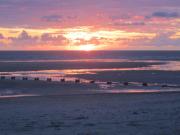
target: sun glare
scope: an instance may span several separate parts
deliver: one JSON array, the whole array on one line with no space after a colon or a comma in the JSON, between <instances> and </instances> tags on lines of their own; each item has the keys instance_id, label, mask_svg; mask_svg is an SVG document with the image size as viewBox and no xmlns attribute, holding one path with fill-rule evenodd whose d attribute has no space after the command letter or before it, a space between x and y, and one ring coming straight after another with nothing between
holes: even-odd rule
<instances>
[{"instance_id":1,"label":"sun glare","mask_svg":"<svg viewBox=\"0 0 180 135\"><path fill-rule=\"evenodd\" d=\"M86 44L88 45L83 45L79 46L78 50L87 51L91 51L95 49L95 45L91 44Z\"/></svg>"}]
</instances>

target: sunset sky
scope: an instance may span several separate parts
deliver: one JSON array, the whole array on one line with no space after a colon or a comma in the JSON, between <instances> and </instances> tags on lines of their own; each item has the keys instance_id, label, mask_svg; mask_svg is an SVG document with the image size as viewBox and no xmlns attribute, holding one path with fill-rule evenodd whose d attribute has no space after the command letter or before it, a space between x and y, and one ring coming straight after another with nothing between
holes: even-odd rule
<instances>
[{"instance_id":1,"label":"sunset sky","mask_svg":"<svg viewBox=\"0 0 180 135\"><path fill-rule=\"evenodd\" d=\"M0 50L165 50L180 50L180 0L0 0Z\"/></svg>"}]
</instances>

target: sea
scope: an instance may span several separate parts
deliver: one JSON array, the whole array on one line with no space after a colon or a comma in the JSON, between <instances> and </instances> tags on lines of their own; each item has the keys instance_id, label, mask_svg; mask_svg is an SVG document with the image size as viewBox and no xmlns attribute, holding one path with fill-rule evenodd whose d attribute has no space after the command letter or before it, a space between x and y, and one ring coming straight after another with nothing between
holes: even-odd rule
<instances>
[{"instance_id":1,"label":"sea","mask_svg":"<svg viewBox=\"0 0 180 135\"><path fill-rule=\"evenodd\" d=\"M31 60L73 60L92 59L116 59L135 60L162 60L171 61L169 60L175 61L179 61L180 59L180 51L0 51L0 61L15 61L24 60L22 61Z\"/></svg>"},{"instance_id":2,"label":"sea","mask_svg":"<svg viewBox=\"0 0 180 135\"><path fill-rule=\"evenodd\" d=\"M107 89L110 87L117 87L117 85L121 85L128 84L132 86L151 86L151 88L157 87L164 87L175 88L180 89L180 51L144 51L139 51L0 51L0 77L4 77L10 80L14 77L19 80L21 80L24 78L28 78L28 80L33 80L38 77L42 81L47 81L50 77L51 81L59 82L62 78L69 82L73 82L76 80L80 80L81 83L85 83L94 82L98 84L103 89Z\"/></svg>"}]
</instances>

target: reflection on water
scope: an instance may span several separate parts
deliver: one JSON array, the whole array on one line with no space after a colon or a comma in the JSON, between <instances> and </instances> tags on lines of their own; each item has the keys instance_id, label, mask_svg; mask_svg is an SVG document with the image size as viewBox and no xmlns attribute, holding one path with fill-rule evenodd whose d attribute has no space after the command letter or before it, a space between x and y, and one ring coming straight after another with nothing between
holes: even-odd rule
<instances>
[{"instance_id":1,"label":"reflection on water","mask_svg":"<svg viewBox=\"0 0 180 135\"><path fill-rule=\"evenodd\" d=\"M120 71L139 70L153 70L170 71L180 71L180 61L169 61L164 64L150 65L152 66L145 67L127 68L107 68L95 69L97 68L91 69L71 69L53 70L48 70L30 71L26 71L8 72L0 72L0 75L9 75L22 76L39 77L37 76L44 77L42 76L51 77L63 77L67 75L82 74L96 74L96 72L113 71Z\"/></svg>"},{"instance_id":2,"label":"reflection on water","mask_svg":"<svg viewBox=\"0 0 180 135\"><path fill-rule=\"evenodd\" d=\"M0 98L8 98L15 97L13 98L20 97L27 97L32 96L36 96L38 95L31 94L27 94L27 93L20 90L8 89L3 89L5 90L1 90L0 93Z\"/></svg>"},{"instance_id":3,"label":"reflection on water","mask_svg":"<svg viewBox=\"0 0 180 135\"><path fill-rule=\"evenodd\" d=\"M168 62L164 63L166 64L161 64L153 65L145 67L128 68L107 68L95 69L97 68L91 69L73 69L57 70L50 70L36 71L36 73L43 73L41 72L52 74L57 74L61 73L65 75L70 74L96 74L96 72L111 71L120 71L137 70L153 70L170 71L180 71L180 61L172 61Z\"/></svg>"},{"instance_id":4,"label":"reflection on water","mask_svg":"<svg viewBox=\"0 0 180 135\"><path fill-rule=\"evenodd\" d=\"M108 90L104 91L106 90L101 90L102 92L109 93L117 94L120 93L153 93L168 92L179 92L180 90L178 89L149 89L151 90L147 89L134 89L120 90L116 89L114 90Z\"/></svg>"},{"instance_id":5,"label":"reflection on water","mask_svg":"<svg viewBox=\"0 0 180 135\"><path fill-rule=\"evenodd\" d=\"M169 61L165 64L159 65L161 64L157 65L153 65L149 67L149 69L147 67L147 70L156 70L169 71L180 71L180 61Z\"/></svg>"},{"instance_id":6,"label":"reflection on water","mask_svg":"<svg viewBox=\"0 0 180 135\"><path fill-rule=\"evenodd\" d=\"M83 78L71 77L70 77L66 75L85 74L96 74L97 72L114 71L127 71L138 70L136 71L145 70L152 70L171 71L180 71L180 62L178 61L169 61L164 64L160 65L160 64L148 66L148 67L127 68L113 68L95 69L74 69L68 70L70 69L58 70L49 70L31 71L26 71L8 72L0 72L0 76L1 75L11 78L9 77L14 76L18 79L20 79L23 77L28 77L29 80L33 80L35 77L39 77L41 81L42 80L46 80L47 78L51 78L53 82L54 81L60 81L60 79L65 78L67 82L68 81L74 81L75 79L79 79L84 83L89 83L90 81L91 80L81 79ZM111 89L117 86L120 86L123 85L115 82L113 82L112 85L109 85L105 82L100 81L96 81L96 84L102 89ZM135 83L131 83L131 86L142 86L142 84L134 82ZM148 86L152 86L159 85L154 83L155 84L148 84Z\"/></svg>"},{"instance_id":7,"label":"reflection on water","mask_svg":"<svg viewBox=\"0 0 180 135\"><path fill-rule=\"evenodd\" d=\"M165 61L155 60L139 60L123 59L74 59L70 60L11 60L13 61L9 60L0 60L0 62L9 63L13 63L13 62L17 63L26 62L31 63L36 62L40 63L43 62L41 63L46 62L48 63L53 62L163 62Z\"/></svg>"},{"instance_id":8,"label":"reflection on water","mask_svg":"<svg viewBox=\"0 0 180 135\"><path fill-rule=\"evenodd\" d=\"M50 95L49 96L67 95L82 94L80 95L85 94L102 94L106 93L111 94L135 94L152 93L156 93L173 92L179 92L180 90L178 89L110 89L106 90L100 89L95 89L91 90L85 90L87 91L79 90L74 90L75 93L68 93L70 92L65 93L61 93L61 91L58 92L60 93L56 93L54 94L52 90L52 93L45 93L47 94L43 93L33 94L33 92L29 93L30 94L22 93L13 93L15 92L10 93L6 93L2 94L1 92L0 96L0 99L11 98L28 97L37 97L46 96ZM13 89L12 91L14 91Z\"/></svg>"},{"instance_id":9,"label":"reflection on water","mask_svg":"<svg viewBox=\"0 0 180 135\"><path fill-rule=\"evenodd\" d=\"M180 61L170 61L148 60L143 60L111 59L85 59L81 60L34 60L10 61L0 61L1 62L12 62L20 64L20 62L28 62L33 64L33 62L45 62L49 63L54 62L147 62L145 63L152 62L163 63L161 64L151 65L146 67L126 68L105 68L97 69L99 68L89 69L70 69L54 70L50 70L28 71L6 72L0 72L0 75L6 76L9 80L11 76L15 76L18 79L22 79L22 77L28 77L28 80L32 80L36 77L39 77L40 80L46 80L47 78L51 78L53 82L54 81L59 81L64 78L67 82L69 81L74 82L76 78L77 79L81 79L79 80L84 83L88 83L91 81L85 79L74 77L70 77L67 75L78 75L82 74L86 75L91 74L96 74L99 72L121 71L133 71L131 70L138 71L143 70L147 71L151 70L170 71L180 71ZM162 84L152 83L148 83L148 87L146 90L142 85L142 83L138 82L130 82L128 86L127 87L123 85L123 83L118 82L114 82L110 85L100 80L95 82L95 85L97 85L97 89L91 90L97 93L146 93L167 92L172 92L179 91L180 89L175 85L168 88L161 88ZM14 90L5 90L0 92L0 98L17 97L33 96L37 96L38 95L23 93L25 92L19 90L15 92ZM170 84L165 84L168 85Z\"/></svg>"},{"instance_id":10,"label":"reflection on water","mask_svg":"<svg viewBox=\"0 0 180 135\"><path fill-rule=\"evenodd\" d=\"M93 69L72 69L54 70L48 70L30 71L25 71L7 72L0 72L0 75L8 76L25 77L29 77L29 79L36 77L38 77L43 80L44 80L48 77L49 77L56 81L57 79L59 82L59 78L63 78L67 76L68 75L88 74L96 74L97 72L114 71L127 71L138 70L136 71L145 70L153 70L170 71L180 71L180 61L169 61L164 64L150 65L152 66L145 67L127 68L113 68ZM72 77L68 77L69 80L73 80L78 78ZM86 81L85 79L84 81Z\"/></svg>"},{"instance_id":11,"label":"reflection on water","mask_svg":"<svg viewBox=\"0 0 180 135\"><path fill-rule=\"evenodd\" d=\"M39 95L29 94L21 94L17 95L0 95L0 99L5 98L11 98L24 97L32 97L37 96Z\"/></svg>"}]
</instances>

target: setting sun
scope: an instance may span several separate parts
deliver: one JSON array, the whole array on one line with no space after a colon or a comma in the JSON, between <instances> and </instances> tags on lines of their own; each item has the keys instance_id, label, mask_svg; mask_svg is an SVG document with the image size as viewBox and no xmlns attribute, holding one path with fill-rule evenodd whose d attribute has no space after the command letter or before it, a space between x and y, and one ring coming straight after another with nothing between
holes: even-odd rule
<instances>
[{"instance_id":1,"label":"setting sun","mask_svg":"<svg viewBox=\"0 0 180 135\"><path fill-rule=\"evenodd\" d=\"M86 44L88 45L83 45L79 46L79 49L77 50L90 51L95 49L95 45L91 44Z\"/></svg>"}]
</instances>

